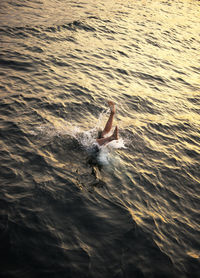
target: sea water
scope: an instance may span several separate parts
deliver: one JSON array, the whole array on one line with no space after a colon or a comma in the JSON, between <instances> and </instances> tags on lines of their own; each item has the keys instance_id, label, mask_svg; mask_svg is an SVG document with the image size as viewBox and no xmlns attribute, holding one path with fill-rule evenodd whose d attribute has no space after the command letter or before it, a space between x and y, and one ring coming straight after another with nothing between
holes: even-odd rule
<instances>
[{"instance_id":1,"label":"sea water","mask_svg":"<svg viewBox=\"0 0 200 278\"><path fill-rule=\"evenodd\" d=\"M199 219L200 148L200 87L199 82L200 2L196 0L150 0L88 1L50 0L30 1L22 0L10 1L2 0L0 4L0 198L0 276L5 278L72 277L97 278L178 277L199 277L200 240ZM116 113L112 128L119 127L119 141L113 141L94 152L92 148L99 130L104 128L109 115L108 100L116 102Z\"/></svg>"}]
</instances>

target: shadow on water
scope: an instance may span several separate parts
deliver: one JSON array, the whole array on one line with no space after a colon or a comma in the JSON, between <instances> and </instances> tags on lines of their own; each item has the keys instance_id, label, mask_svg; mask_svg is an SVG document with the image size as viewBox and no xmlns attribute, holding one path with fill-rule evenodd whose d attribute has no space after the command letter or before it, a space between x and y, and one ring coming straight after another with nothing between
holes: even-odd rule
<instances>
[{"instance_id":1,"label":"shadow on water","mask_svg":"<svg viewBox=\"0 0 200 278\"><path fill-rule=\"evenodd\" d=\"M133 277L137 278L152 277L160 278L162 277L169 278L181 277L173 269L172 263L168 257L162 253L153 241L150 236L146 233L134 223L129 225L131 229L127 232L123 232L124 228L117 227L113 236L111 232L116 227L104 224L104 218L99 218L99 222L93 222L97 219L82 210L78 212L74 212L74 207L75 203L72 201L68 205L68 209L73 215L77 222L78 226L81 224L83 237L87 229L96 233L99 238L99 242L92 241L87 237L87 241L92 243L93 247L97 249L95 253L104 254L104 262L96 255L94 255L73 243L70 248L70 241L68 247L64 247L64 241L56 234L45 231L43 226L38 230L34 227L38 222L41 226L43 221L35 216L34 225L30 222L25 225L19 219L14 222L9 222L8 217L2 215L0 218L0 256L1 260L0 269L2 278L24 278L28 277L33 278L41 277L56 278L64 277L71 278L77 277L84 278L128 278ZM129 216L126 210L114 204L110 207L110 202L108 199L105 204L107 208L120 212L120 224L123 217L126 224ZM78 196L73 200L79 202L79 208L85 208L82 200ZM69 233L70 228L64 220L63 225L67 227ZM81 223L78 217L81 216ZM55 210L55 204L52 204Z\"/></svg>"},{"instance_id":2,"label":"shadow on water","mask_svg":"<svg viewBox=\"0 0 200 278\"><path fill-rule=\"evenodd\" d=\"M173 265L171 261L168 256L161 252L157 246L148 234L144 232L141 228L137 227L137 228L131 230L124 235L124 242L122 258L122 267L124 275L121 277L155 277L159 278L164 277L177 277L177 273L173 269ZM153 267L153 273L152 270L152 265Z\"/></svg>"},{"instance_id":3,"label":"shadow on water","mask_svg":"<svg viewBox=\"0 0 200 278\"><path fill-rule=\"evenodd\" d=\"M0 216L0 277L4 278L15 277L11 275L10 275L8 270L13 270L17 271L19 267L17 263L15 255L12 249L12 229L10 228L10 224L9 217L7 212L9 207L7 203L1 200L0 201L0 207L1 211Z\"/></svg>"}]
</instances>

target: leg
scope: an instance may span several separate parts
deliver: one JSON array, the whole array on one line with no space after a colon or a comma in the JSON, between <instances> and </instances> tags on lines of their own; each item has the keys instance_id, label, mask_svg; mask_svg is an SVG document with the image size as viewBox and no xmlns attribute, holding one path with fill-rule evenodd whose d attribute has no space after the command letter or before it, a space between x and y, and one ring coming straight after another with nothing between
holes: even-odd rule
<instances>
[{"instance_id":1,"label":"leg","mask_svg":"<svg viewBox=\"0 0 200 278\"><path fill-rule=\"evenodd\" d=\"M97 143L101 146L110 142L114 140L118 140L118 128L117 125L112 135L108 137L104 138L96 139Z\"/></svg>"},{"instance_id":2,"label":"leg","mask_svg":"<svg viewBox=\"0 0 200 278\"><path fill-rule=\"evenodd\" d=\"M103 131L102 132L101 136L102 138L108 133L109 133L112 127L113 120L115 112L115 107L113 102L111 101L109 101L108 104L110 106L111 112L108 120Z\"/></svg>"}]
</instances>

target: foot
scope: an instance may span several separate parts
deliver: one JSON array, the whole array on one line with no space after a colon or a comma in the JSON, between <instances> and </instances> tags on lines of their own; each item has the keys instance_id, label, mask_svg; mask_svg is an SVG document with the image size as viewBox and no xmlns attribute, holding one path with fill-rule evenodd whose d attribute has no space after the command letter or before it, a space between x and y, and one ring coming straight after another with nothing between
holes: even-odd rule
<instances>
[{"instance_id":1,"label":"foot","mask_svg":"<svg viewBox=\"0 0 200 278\"><path fill-rule=\"evenodd\" d=\"M114 131L112 136L113 140L118 140L118 127L117 125Z\"/></svg>"},{"instance_id":2,"label":"foot","mask_svg":"<svg viewBox=\"0 0 200 278\"><path fill-rule=\"evenodd\" d=\"M112 113L114 114L115 112L115 103L111 101L108 101L108 104L110 108Z\"/></svg>"}]
</instances>

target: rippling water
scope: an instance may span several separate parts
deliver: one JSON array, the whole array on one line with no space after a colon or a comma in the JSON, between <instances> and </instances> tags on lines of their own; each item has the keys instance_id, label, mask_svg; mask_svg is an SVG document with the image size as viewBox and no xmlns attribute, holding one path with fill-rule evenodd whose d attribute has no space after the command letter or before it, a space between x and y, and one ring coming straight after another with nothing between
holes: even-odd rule
<instances>
[{"instance_id":1,"label":"rippling water","mask_svg":"<svg viewBox=\"0 0 200 278\"><path fill-rule=\"evenodd\" d=\"M52 277L116 278L149 277L200 277L200 247L199 194L200 172L200 55L200 2L195 0L99 1L40 0L36 1L15 0L1 0L0 7L0 151L1 170L0 181L0 248L1 260L0 267L1 277L23 278ZM112 99L117 105L117 112L114 124L119 126L119 141L110 143L96 155L91 152L91 144L97 135L98 129L103 127L109 112L106 101Z\"/></svg>"}]
</instances>

